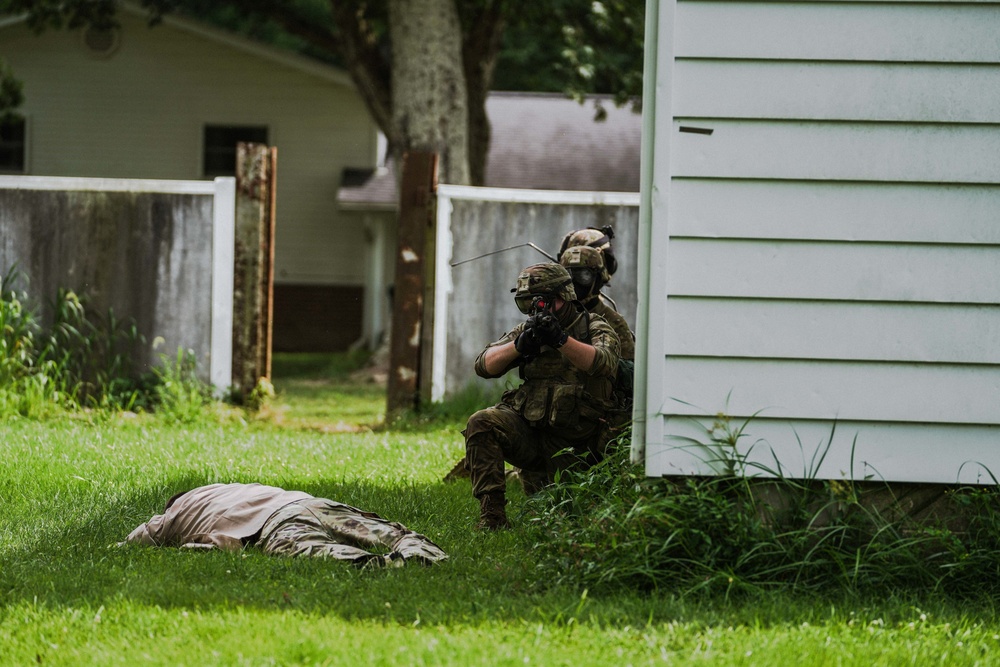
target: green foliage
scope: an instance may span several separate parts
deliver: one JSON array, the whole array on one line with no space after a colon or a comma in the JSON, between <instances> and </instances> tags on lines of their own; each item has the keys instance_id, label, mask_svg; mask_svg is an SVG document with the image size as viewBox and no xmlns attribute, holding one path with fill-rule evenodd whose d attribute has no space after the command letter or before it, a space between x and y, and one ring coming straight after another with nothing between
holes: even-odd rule
<instances>
[{"instance_id":1,"label":"green foliage","mask_svg":"<svg viewBox=\"0 0 1000 667\"><path fill-rule=\"evenodd\" d=\"M562 27L563 47L559 68L566 82L565 90L581 103L586 95L597 93L609 93L618 107L629 103L637 112L641 107L645 6L641 0L604 0L587 3L589 10L575 12L567 16ZM598 118L602 118L603 110L598 104Z\"/></svg>"},{"instance_id":2,"label":"green foliage","mask_svg":"<svg viewBox=\"0 0 1000 667\"><path fill-rule=\"evenodd\" d=\"M5 121L15 116L14 111L22 104L24 99L22 82L16 78L12 70L3 58L0 58L0 122Z\"/></svg>"},{"instance_id":3,"label":"green foliage","mask_svg":"<svg viewBox=\"0 0 1000 667\"><path fill-rule=\"evenodd\" d=\"M163 354L161 364L152 370L156 380L152 387L155 398L153 406L160 417L168 422L187 424L197 422L205 417L205 407L212 401L211 388L200 380L196 375L197 361L194 351L179 349L172 359Z\"/></svg>"},{"instance_id":4,"label":"green foliage","mask_svg":"<svg viewBox=\"0 0 1000 667\"><path fill-rule=\"evenodd\" d=\"M189 422L201 414L210 397L210 390L195 375L196 362L192 352L179 351L173 360L163 357L163 365L145 373L140 372L133 361L146 341L133 320L120 320L111 310L101 319L87 308L85 298L70 290L59 289L49 308L51 322L45 327L32 307L26 292L15 288L18 276L12 268L0 281L0 419L18 416L37 419L81 408L137 411L157 409L172 421Z\"/></svg>"},{"instance_id":5,"label":"green foliage","mask_svg":"<svg viewBox=\"0 0 1000 667\"><path fill-rule=\"evenodd\" d=\"M0 279L0 417L15 415L38 418L58 411L73 402L76 388L66 370L65 355L61 354L55 339L43 333L24 293L13 288L17 273L12 269Z\"/></svg>"},{"instance_id":6,"label":"green foliage","mask_svg":"<svg viewBox=\"0 0 1000 667\"><path fill-rule=\"evenodd\" d=\"M630 463L626 435L613 445L607 458L593 469L564 473L557 483L528 501L542 578L599 589L643 588L689 592L709 590L728 594L772 589L844 591L855 595L876 592L935 590L957 597L1000 593L997 577L983 575L1000 573L1000 494L996 486L953 489L949 495L952 522L919 520L899 511L888 485L787 478L770 468L768 478L753 478L746 473L764 470L737 452L744 425L732 429L723 417L707 432L714 440L705 444L722 465L719 476L646 479L643 469Z\"/></svg>"},{"instance_id":7,"label":"green foliage","mask_svg":"<svg viewBox=\"0 0 1000 667\"><path fill-rule=\"evenodd\" d=\"M616 0L601 2L581 2L577 0L551 0L512 12L504 36L503 46L498 54L493 84L494 90L550 92L565 93L580 101L589 94L610 95L616 106L632 105L637 111L641 102L644 43L645 3L641 0ZM603 118L603 109L598 107L598 118Z\"/></svg>"}]
</instances>

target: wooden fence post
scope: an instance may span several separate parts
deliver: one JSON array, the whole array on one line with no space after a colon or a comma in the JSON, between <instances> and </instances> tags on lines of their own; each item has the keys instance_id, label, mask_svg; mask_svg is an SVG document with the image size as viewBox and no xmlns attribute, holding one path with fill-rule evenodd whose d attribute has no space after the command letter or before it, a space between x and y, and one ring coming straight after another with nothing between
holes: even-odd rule
<instances>
[{"instance_id":1,"label":"wooden fence post","mask_svg":"<svg viewBox=\"0 0 1000 667\"><path fill-rule=\"evenodd\" d=\"M232 382L234 390L241 399L246 399L261 378L270 378L273 318L273 271L277 149L260 144L238 143L237 151L234 280L233 321L233 351Z\"/></svg>"},{"instance_id":2,"label":"wooden fence post","mask_svg":"<svg viewBox=\"0 0 1000 667\"><path fill-rule=\"evenodd\" d=\"M419 401L421 370L425 375L430 369L422 369L421 359L428 227L434 224L433 205L437 179L437 154L411 150L404 155L401 181L398 230L398 246L396 260L387 398L387 416L418 407Z\"/></svg>"}]
</instances>

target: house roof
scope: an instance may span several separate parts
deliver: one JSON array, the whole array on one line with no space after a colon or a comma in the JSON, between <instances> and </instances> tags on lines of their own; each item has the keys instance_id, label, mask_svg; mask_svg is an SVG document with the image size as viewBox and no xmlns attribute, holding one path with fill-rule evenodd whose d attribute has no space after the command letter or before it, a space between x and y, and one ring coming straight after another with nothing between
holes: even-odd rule
<instances>
[{"instance_id":1,"label":"house roof","mask_svg":"<svg viewBox=\"0 0 1000 667\"><path fill-rule=\"evenodd\" d=\"M257 41L175 14L168 14L163 17L163 24L188 32L218 43L304 72L343 86L354 87L354 83L343 69L282 49L269 46ZM119 8L126 13L148 19L149 11L133 2L120 3ZM28 14L0 16L0 29L27 21Z\"/></svg>"},{"instance_id":2,"label":"house roof","mask_svg":"<svg viewBox=\"0 0 1000 667\"><path fill-rule=\"evenodd\" d=\"M490 94L486 106L492 127L492 140L487 160L485 185L490 187L528 189L586 191L639 192L641 116L626 108L616 108L608 98L592 98L584 105L559 94L495 92ZM338 193L338 201L343 208L395 209L397 188L395 169L368 170L368 178L359 183L356 172L345 175ZM601 101L608 114L604 121L595 121L594 99Z\"/></svg>"}]
</instances>

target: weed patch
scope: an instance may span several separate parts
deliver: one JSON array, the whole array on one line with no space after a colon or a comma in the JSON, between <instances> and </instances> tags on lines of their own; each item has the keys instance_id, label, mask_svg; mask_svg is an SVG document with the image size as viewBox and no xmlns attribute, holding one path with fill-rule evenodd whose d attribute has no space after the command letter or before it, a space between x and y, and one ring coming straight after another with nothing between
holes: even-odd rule
<instances>
[{"instance_id":1,"label":"weed patch","mask_svg":"<svg viewBox=\"0 0 1000 667\"><path fill-rule=\"evenodd\" d=\"M950 488L943 499L962 521L920 520L894 509L893 503L866 503L867 498L892 496L889 485L783 478L756 479L746 475L741 460L731 462L727 472L714 477L646 478L642 466L631 465L625 436L613 444L605 461L587 470L563 472L555 484L528 500L526 512L539 558L539 578L543 581L589 587L596 590L635 589L717 593L725 596L769 590L836 592L852 595L931 590L960 599L1000 594L996 574L1000 572L1000 494L995 486ZM714 444L736 451L733 441Z\"/></svg>"},{"instance_id":2,"label":"weed patch","mask_svg":"<svg viewBox=\"0 0 1000 667\"><path fill-rule=\"evenodd\" d=\"M0 418L21 417L40 419L84 408L112 411L147 411L159 409L172 420L189 421L198 418L210 397L209 389L194 375L196 361L191 353L179 350L174 360L163 357L163 366L142 373L134 363L146 341L132 320L118 318L112 310L102 317L88 309L85 296L60 288L51 304L51 322L43 324L24 290L17 289L18 274L12 269L0 279Z\"/></svg>"}]
</instances>

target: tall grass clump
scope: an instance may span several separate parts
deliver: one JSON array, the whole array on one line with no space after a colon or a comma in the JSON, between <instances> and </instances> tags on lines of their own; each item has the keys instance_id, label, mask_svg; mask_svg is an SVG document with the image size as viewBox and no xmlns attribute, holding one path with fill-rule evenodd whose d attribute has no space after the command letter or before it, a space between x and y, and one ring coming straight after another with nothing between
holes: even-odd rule
<instances>
[{"instance_id":1,"label":"tall grass clump","mask_svg":"<svg viewBox=\"0 0 1000 667\"><path fill-rule=\"evenodd\" d=\"M204 408L213 400L211 387L197 377L197 358L192 350L179 349L173 358L161 354L161 364L152 369L153 382L150 383L148 403L150 408L155 410L166 421L174 423L193 423L204 417Z\"/></svg>"},{"instance_id":2,"label":"tall grass clump","mask_svg":"<svg viewBox=\"0 0 1000 667\"><path fill-rule=\"evenodd\" d=\"M102 318L87 308L85 298L70 290L60 288L50 304L51 322L45 324L32 306L26 291L15 288L18 275L12 268L0 280L0 418L15 416L41 418L63 411L84 408L137 411L159 409L178 416L178 421L187 421L192 411L204 405L209 394L206 387L194 377L194 360L191 354L180 352L175 360L164 359L164 365L149 372L140 372L133 361L145 340L132 319L119 319L111 310Z\"/></svg>"},{"instance_id":3,"label":"tall grass clump","mask_svg":"<svg viewBox=\"0 0 1000 667\"><path fill-rule=\"evenodd\" d=\"M541 580L596 589L657 589L686 594L702 591L727 594L776 589L861 593L933 590L956 597L1000 594L1000 494L995 486L951 488L945 496L945 519L914 518L892 502L892 486L885 484L783 477L779 466L756 478L745 457L723 461L721 475L647 479L643 467L630 463L627 433L611 444L607 458L588 470L564 472L552 486L530 498L526 504ZM707 431L716 440L706 444L724 456L733 456L743 428Z\"/></svg>"}]
</instances>

